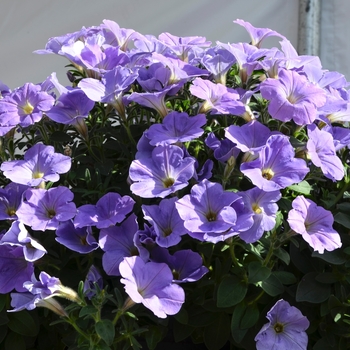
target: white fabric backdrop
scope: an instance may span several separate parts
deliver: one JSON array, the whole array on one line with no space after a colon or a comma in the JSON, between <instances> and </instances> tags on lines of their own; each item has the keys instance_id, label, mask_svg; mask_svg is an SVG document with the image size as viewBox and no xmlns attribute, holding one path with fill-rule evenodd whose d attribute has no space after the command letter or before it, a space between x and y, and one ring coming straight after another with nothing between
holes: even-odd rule
<instances>
[{"instance_id":1,"label":"white fabric backdrop","mask_svg":"<svg viewBox=\"0 0 350 350\"><path fill-rule=\"evenodd\" d=\"M43 49L49 37L62 35L79 30L83 26L99 25L103 19L115 20L123 28L131 28L143 34L151 34L158 35L163 32L169 32L174 35L181 36L204 36L210 41L234 42L250 40L245 29L231 22L238 18L252 23L255 27L268 27L286 36L296 48L298 31L298 0L270 0L266 1L250 0L56 0L0 0L0 80L12 89L22 85L27 82L37 83L42 81L55 70L62 85L68 85L64 66L68 61L55 55L38 55L31 53L37 49ZM277 45L279 41L270 38L265 42L269 45Z\"/></svg>"},{"instance_id":2,"label":"white fabric backdrop","mask_svg":"<svg viewBox=\"0 0 350 350\"><path fill-rule=\"evenodd\" d=\"M235 42L249 40L245 30L231 21L240 18L258 27L267 27L283 34L297 47L298 33L298 0L267 0L263 1L253 0L56 0L0 0L0 80L12 88L22 85L26 82L39 83L55 70L61 82L68 85L64 66L67 62L61 57L50 55L41 56L33 54L34 50L43 48L50 37L77 31L83 26L99 25L103 19L115 20L121 27L134 29L144 34L159 34L166 31L178 36L205 36L210 41ZM350 45L349 41L350 27L349 14L350 0L322 0L320 57L324 68L341 72L350 80ZM266 46L277 45L278 41L274 39L267 39Z\"/></svg>"}]
</instances>

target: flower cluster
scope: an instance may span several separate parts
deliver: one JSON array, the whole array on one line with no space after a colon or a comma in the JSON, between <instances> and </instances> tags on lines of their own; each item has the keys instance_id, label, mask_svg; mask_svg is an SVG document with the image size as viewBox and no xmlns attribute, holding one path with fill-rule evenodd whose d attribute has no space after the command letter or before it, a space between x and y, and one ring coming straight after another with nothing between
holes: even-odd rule
<instances>
[{"instance_id":1,"label":"flower cluster","mask_svg":"<svg viewBox=\"0 0 350 350\"><path fill-rule=\"evenodd\" d=\"M142 340L152 349L172 332L177 342L190 337L214 350L229 345L249 349L256 345L257 349L307 349L308 340L318 348L349 343L346 328L350 278L347 270L350 241L348 237L349 184L350 104L347 81L341 74L324 70L318 57L298 55L288 39L270 29L256 28L240 19L234 22L246 29L251 38L251 43L210 43L203 37L178 37L166 32L156 37L120 27L113 21L105 20L101 25L51 39L39 54L58 54L69 61L71 86L63 87L54 73L39 85L28 83L12 91L1 83L0 105L1 169L0 210L2 232L0 238L0 294L11 293L11 311L34 310L38 305L52 309L78 333L77 344L100 349L129 347L140 349ZM262 48L263 40L271 35L280 38L280 48ZM330 323L337 329L332 338L324 334L324 325ZM74 302L66 307L55 300L56 295ZM314 323L308 338L308 317L312 317ZM176 314L171 325L160 320ZM263 326L265 313L270 323ZM269 312L265 306L275 304Z\"/></svg>"}]
</instances>

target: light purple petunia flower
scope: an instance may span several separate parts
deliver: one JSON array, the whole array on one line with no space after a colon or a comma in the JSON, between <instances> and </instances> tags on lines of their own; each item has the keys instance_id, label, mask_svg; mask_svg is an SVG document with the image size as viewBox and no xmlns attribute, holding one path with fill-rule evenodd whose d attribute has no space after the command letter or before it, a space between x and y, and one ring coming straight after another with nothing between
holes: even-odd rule
<instances>
[{"instance_id":1,"label":"light purple petunia flower","mask_svg":"<svg viewBox=\"0 0 350 350\"><path fill-rule=\"evenodd\" d=\"M77 213L74 222L75 227L95 226L100 229L109 227L121 222L125 219L126 215L130 213L134 205L135 201L129 196L121 196L119 193L109 192L100 198L96 204L97 205L93 205L89 204L81 206L77 209Z\"/></svg>"},{"instance_id":2,"label":"light purple petunia flower","mask_svg":"<svg viewBox=\"0 0 350 350\"><path fill-rule=\"evenodd\" d=\"M179 37L166 32L159 35L159 40L161 41L171 49L178 58L185 62L188 62L190 54L197 50L201 47L205 47L210 46L211 42L206 40L206 38L197 36L191 37Z\"/></svg>"},{"instance_id":3,"label":"light purple petunia flower","mask_svg":"<svg viewBox=\"0 0 350 350\"><path fill-rule=\"evenodd\" d=\"M214 157L218 160L222 162L227 162L230 158L237 159L238 155L239 155L240 151L232 141L228 139L219 140L215 135L213 132L210 132L205 140L206 145L212 150L214 151Z\"/></svg>"},{"instance_id":4,"label":"light purple petunia flower","mask_svg":"<svg viewBox=\"0 0 350 350\"><path fill-rule=\"evenodd\" d=\"M150 198L159 197L163 198L172 193L187 186L189 181L194 174L195 169L194 167L195 159L191 157L184 157L184 152L180 147L173 145L168 145L166 146L157 146L152 152L152 158L145 158L134 160L131 164L129 172L130 179L134 182L130 187L132 192L137 195L144 198Z\"/></svg>"},{"instance_id":5,"label":"light purple petunia flower","mask_svg":"<svg viewBox=\"0 0 350 350\"><path fill-rule=\"evenodd\" d=\"M154 52L152 55L152 61L154 62L158 61L162 63L166 67L170 70L170 76L167 83L168 85L173 84L180 84L180 87L184 83L188 82L188 81L197 76L207 76L210 74L207 70L201 69L195 66L196 65L189 64L177 58L173 58L170 56L168 56ZM176 89L169 94L175 94Z\"/></svg>"},{"instance_id":6,"label":"light purple petunia flower","mask_svg":"<svg viewBox=\"0 0 350 350\"><path fill-rule=\"evenodd\" d=\"M231 228L236 224L237 218L236 211L230 206L233 202L240 198L237 194L223 190L222 186L218 183L214 183L204 179L202 182L192 187L190 195L186 195L177 201L175 204L180 216L184 221L185 228L189 231L188 234L194 237L205 241L209 241L215 243L224 240L231 235L226 235Z\"/></svg>"},{"instance_id":7,"label":"light purple petunia flower","mask_svg":"<svg viewBox=\"0 0 350 350\"><path fill-rule=\"evenodd\" d=\"M138 75L134 73L128 68L120 66L116 66L115 68L105 73L101 79L101 80L90 78L86 78L81 80L78 85L84 92L90 100L98 102L109 103L117 110L119 115L124 115L125 109L123 101L123 92L126 91L135 80Z\"/></svg>"},{"instance_id":8,"label":"light purple petunia flower","mask_svg":"<svg viewBox=\"0 0 350 350\"><path fill-rule=\"evenodd\" d=\"M211 81L200 78L196 78L190 88L190 92L195 96L205 100L201 106L199 110L200 113L206 113L210 111L211 114L231 114L239 116L245 114L245 107L243 103L239 101L240 97L238 93L234 89L228 88L221 84L216 84L211 82Z\"/></svg>"},{"instance_id":9,"label":"light purple petunia flower","mask_svg":"<svg viewBox=\"0 0 350 350\"><path fill-rule=\"evenodd\" d=\"M142 209L144 214L144 219L153 225L154 230L157 236L156 242L159 246L169 248L167 247L173 246L179 243L183 234L187 233L187 232L184 226L183 221L180 217L175 207L175 202L177 199L176 197L168 199L163 199L158 205L142 205Z\"/></svg>"},{"instance_id":10,"label":"light purple petunia flower","mask_svg":"<svg viewBox=\"0 0 350 350\"><path fill-rule=\"evenodd\" d=\"M134 92L126 98L129 102L133 101L143 106L154 109L158 112L161 117L165 117L168 113L168 110L165 103L165 98L169 91L173 88L172 86L168 86L161 91L140 93Z\"/></svg>"},{"instance_id":11,"label":"light purple petunia flower","mask_svg":"<svg viewBox=\"0 0 350 350\"><path fill-rule=\"evenodd\" d=\"M16 160L3 162L0 168L4 173L5 177L16 183L31 186L39 186L44 181L48 181L55 182L59 180L59 175L68 172L71 167L71 158L62 154L53 152L55 151L53 146L48 146L41 144L36 144L27 150L24 156L24 160Z\"/></svg>"},{"instance_id":12,"label":"light purple petunia flower","mask_svg":"<svg viewBox=\"0 0 350 350\"><path fill-rule=\"evenodd\" d=\"M206 51L204 56L202 57L201 62L212 74L214 81L223 85L226 85L226 76L228 71L232 67L236 60L234 56L228 50L216 47L217 48L210 48Z\"/></svg>"},{"instance_id":13,"label":"light purple petunia flower","mask_svg":"<svg viewBox=\"0 0 350 350\"><path fill-rule=\"evenodd\" d=\"M284 349L295 350L307 350L308 337L305 331L309 326L309 320L295 307L290 305L287 301L280 299L270 310L266 316L270 323L265 324L255 337L256 345L257 350L280 350Z\"/></svg>"},{"instance_id":14,"label":"light purple petunia flower","mask_svg":"<svg viewBox=\"0 0 350 350\"><path fill-rule=\"evenodd\" d=\"M23 283L23 287L28 293L11 293L12 300L10 305L15 308L8 312L14 312L26 309L31 310L39 306L48 308L55 312L61 316L67 316L67 314L59 303L52 298L56 296L62 297L75 302L80 300L76 292L70 288L62 285L62 284L58 278L49 276L46 272L42 271L39 276L39 280L38 281L33 273L30 279Z\"/></svg>"},{"instance_id":15,"label":"light purple petunia flower","mask_svg":"<svg viewBox=\"0 0 350 350\"><path fill-rule=\"evenodd\" d=\"M59 186L60 187L51 188L47 190L43 189L28 189L25 193L26 200L17 211L17 215L20 221L29 226L34 230L38 230L42 231L49 230L56 230L60 223L72 219L76 213L76 205L72 202L74 195L67 187Z\"/></svg>"},{"instance_id":16,"label":"light purple petunia flower","mask_svg":"<svg viewBox=\"0 0 350 350\"><path fill-rule=\"evenodd\" d=\"M307 127L309 139L307 143L307 152L312 162L315 166L320 167L325 177L330 178L333 182L340 181L344 176L344 168L342 162L336 153L334 144L333 137L330 133L324 130L320 130L315 124L312 124Z\"/></svg>"},{"instance_id":17,"label":"light purple petunia flower","mask_svg":"<svg viewBox=\"0 0 350 350\"><path fill-rule=\"evenodd\" d=\"M202 278L209 271L203 264L203 260L199 253L193 251L189 249L176 251L172 256L167 249L158 248L152 251L151 261L166 263L170 268L173 274L173 281L177 283L195 282Z\"/></svg>"},{"instance_id":18,"label":"light purple petunia flower","mask_svg":"<svg viewBox=\"0 0 350 350\"><path fill-rule=\"evenodd\" d=\"M33 310L37 307L44 307L49 309L54 312L60 316L64 317L68 317L67 313L61 305L52 297L43 300L39 294L33 294L29 292L25 292L23 293L11 293L11 307L14 308L6 312L17 312L25 309L29 310Z\"/></svg>"},{"instance_id":19,"label":"light purple petunia flower","mask_svg":"<svg viewBox=\"0 0 350 350\"><path fill-rule=\"evenodd\" d=\"M64 124L75 125L74 126L79 124L80 119L87 118L95 103L88 98L83 90L78 88L68 90L60 95L54 107L50 108L52 109L46 113L49 118L54 121L58 123Z\"/></svg>"},{"instance_id":20,"label":"light purple petunia flower","mask_svg":"<svg viewBox=\"0 0 350 350\"><path fill-rule=\"evenodd\" d=\"M145 263L140 257L135 256L125 258L119 265L120 272L123 278L119 281L125 285L125 291L135 303L142 303L145 307L149 309L159 318L165 318L169 315L173 315L179 312L185 300L185 294L183 289L176 284L172 283L173 277L172 273L167 264L161 263L149 262Z\"/></svg>"},{"instance_id":21,"label":"light purple petunia flower","mask_svg":"<svg viewBox=\"0 0 350 350\"><path fill-rule=\"evenodd\" d=\"M135 234L133 240L135 246L136 246L140 253L140 255L143 259L145 261L149 260L150 253L154 248L158 247L157 243L156 242L157 236L155 232L154 227L149 225L145 224L143 229L139 229Z\"/></svg>"},{"instance_id":22,"label":"light purple petunia flower","mask_svg":"<svg viewBox=\"0 0 350 350\"><path fill-rule=\"evenodd\" d=\"M99 246L94 237L90 226L80 228L76 228L71 220L69 220L64 222L60 223L56 231L56 236L55 240L66 247L74 251L78 252L82 254L86 254L96 250Z\"/></svg>"},{"instance_id":23,"label":"light purple petunia flower","mask_svg":"<svg viewBox=\"0 0 350 350\"><path fill-rule=\"evenodd\" d=\"M283 69L281 69L279 73L279 78L277 79L269 78L260 84L260 91L262 96L269 101L268 110L272 117L281 121L286 122L292 120L297 124L302 126L313 123L317 116L317 108L322 107L326 101L326 94L324 90L309 82L306 77L301 75L294 71Z\"/></svg>"},{"instance_id":24,"label":"light purple petunia flower","mask_svg":"<svg viewBox=\"0 0 350 350\"><path fill-rule=\"evenodd\" d=\"M164 146L167 144L172 144L178 142L185 142L190 141L202 135L204 131L201 127L205 124L207 120L205 115L201 114L194 116L189 117L187 113L182 113L174 111L166 115L161 124L152 124L147 132L147 136L150 140L150 145L156 146L160 145Z\"/></svg>"},{"instance_id":25,"label":"light purple petunia flower","mask_svg":"<svg viewBox=\"0 0 350 350\"><path fill-rule=\"evenodd\" d=\"M93 265L91 265L84 282L84 287L83 291L87 298L91 301L92 297L96 295L96 288L95 284L101 291L103 288L103 279L98 269Z\"/></svg>"},{"instance_id":26,"label":"light purple petunia flower","mask_svg":"<svg viewBox=\"0 0 350 350\"><path fill-rule=\"evenodd\" d=\"M255 120L241 126L235 125L231 125L225 129L225 136L236 145L237 148L244 152L249 152L252 154L256 154L259 150L265 146L268 139L272 133L269 128L259 122Z\"/></svg>"},{"instance_id":27,"label":"light purple petunia flower","mask_svg":"<svg viewBox=\"0 0 350 350\"><path fill-rule=\"evenodd\" d=\"M242 163L240 169L252 182L257 187L267 192L283 189L293 184L301 182L309 171L305 161L294 157L295 153L293 148L289 141L288 137L284 135L271 135L268 140L265 147L258 152L258 158L250 162Z\"/></svg>"},{"instance_id":28,"label":"light purple petunia flower","mask_svg":"<svg viewBox=\"0 0 350 350\"><path fill-rule=\"evenodd\" d=\"M29 188L28 186L15 183L12 182L0 190L0 220L17 220L16 212L22 202L23 198L23 193Z\"/></svg>"},{"instance_id":29,"label":"light purple petunia flower","mask_svg":"<svg viewBox=\"0 0 350 350\"><path fill-rule=\"evenodd\" d=\"M252 209L250 210L254 213L252 217L254 221L253 226L247 230L240 233L239 237L247 243L253 243L259 240L262 236L265 231L272 230L276 223L276 214L278 210L278 205L275 203L281 198L281 194L279 191L265 192L258 188L256 187L251 189L244 192L237 192L242 198L244 202L246 207Z\"/></svg>"},{"instance_id":30,"label":"light purple petunia flower","mask_svg":"<svg viewBox=\"0 0 350 350\"><path fill-rule=\"evenodd\" d=\"M46 92L41 90L41 86L27 83L25 85L5 95L0 101L0 121L1 127L11 128L17 125L24 127L31 125L41 120L43 113L51 109L54 103L54 98ZM3 136L4 132L1 132L1 136Z\"/></svg>"},{"instance_id":31,"label":"light purple petunia flower","mask_svg":"<svg viewBox=\"0 0 350 350\"><path fill-rule=\"evenodd\" d=\"M26 261L33 262L41 258L45 254L48 252L46 250L37 240L33 239L24 226L22 222L18 221L14 221L11 226L9 230L4 234L0 240L0 245L4 245L17 246L23 247L23 251L24 257Z\"/></svg>"},{"instance_id":32,"label":"light purple petunia flower","mask_svg":"<svg viewBox=\"0 0 350 350\"><path fill-rule=\"evenodd\" d=\"M289 211L287 220L292 230L302 235L303 239L316 251L323 255L324 250L332 251L342 246L340 235L332 228L334 220L332 213L308 199L301 195L296 197L292 203L293 209Z\"/></svg>"},{"instance_id":33,"label":"light purple petunia flower","mask_svg":"<svg viewBox=\"0 0 350 350\"><path fill-rule=\"evenodd\" d=\"M8 293L14 289L19 292L23 292L27 290L23 286L23 282L30 280L32 274L34 270L34 264L26 260L24 256L23 247L16 246L12 246L5 244L0 246L0 294L4 294Z\"/></svg>"},{"instance_id":34,"label":"light purple petunia flower","mask_svg":"<svg viewBox=\"0 0 350 350\"><path fill-rule=\"evenodd\" d=\"M140 252L134 243L134 236L138 229L137 219L134 213L132 214L118 226L111 226L107 228L102 228L99 237L99 245L104 252L102 260L103 269L108 275L119 276L119 265L123 258L141 254L142 258L148 259L148 253L144 251Z\"/></svg>"},{"instance_id":35,"label":"light purple petunia flower","mask_svg":"<svg viewBox=\"0 0 350 350\"><path fill-rule=\"evenodd\" d=\"M234 21L233 22L238 24L242 26L246 29L249 34L251 38L251 45L253 45L259 48L260 47L263 40L264 39L271 36L276 36L281 38L285 38L281 34L268 28L258 28L254 27L248 22L246 22L240 19L238 19Z\"/></svg>"}]
</instances>

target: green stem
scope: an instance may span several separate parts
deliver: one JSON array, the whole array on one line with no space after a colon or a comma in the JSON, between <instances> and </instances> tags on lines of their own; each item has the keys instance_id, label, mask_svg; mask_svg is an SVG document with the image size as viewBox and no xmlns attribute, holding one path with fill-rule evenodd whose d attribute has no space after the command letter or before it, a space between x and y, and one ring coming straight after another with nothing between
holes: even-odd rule
<instances>
[{"instance_id":1,"label":"green stem","mask_svg":"<svg viewBox=\"0 0 350 350\"><path fill-rule=\"evenodd\" d=\"M74 329L82 336L87 340L90 341L90 336L85 332L76 324L74 320L72 320L69 318L65 320L68 321L66 322L73 326Z\"/></svg>"},{"instance_id":2,"label":"green stem","mask_svg":"<svg viewBox=\"0 0 350 350\"><path fill-rule=\"evenodd\" d=\"M265 291L263 290L262 289L258 296L251 301L247 303L247 305L251 305L255 303L264 295Z\"/></svg>"},{"instance_id":3,"label":"green stem","mask_svg":"<svg viewBox=\"0 0 350 350\"><path fill-rule=\"evenodd\" d=\"M269 249L267 254L264 260L263 265L263 266L267 266L271 259L272 258L275 247L275 245L276 231L273 231L273 232L270 239L271 239Z\"/></svg>"},{"instance_id":4,"label":"green stem","mask_svg":"<svg viewBox=\"0 0 350 350\"><path fill-rule=\"evenodd\" d=\"M344 186L341 189L337 195L335 199L333 204L332 205L329 209L333 208L338 202L338 201L342 199L345 192L349 187L350 182L345 182Z\"/></svg>"},{"instance_id":5,"label":"green stem","mask_svg":"<svg viewBox=\"0 0 350 350\"><path fill-rule=\"evenodd\" d=\"M229 245L229 249L231 258L233 263L236 267L241 267L241 266L237 258L236 259L235 250L234 251L235 247L235 246L234 242L231 242Z\"/></svg>"}]
</instances>

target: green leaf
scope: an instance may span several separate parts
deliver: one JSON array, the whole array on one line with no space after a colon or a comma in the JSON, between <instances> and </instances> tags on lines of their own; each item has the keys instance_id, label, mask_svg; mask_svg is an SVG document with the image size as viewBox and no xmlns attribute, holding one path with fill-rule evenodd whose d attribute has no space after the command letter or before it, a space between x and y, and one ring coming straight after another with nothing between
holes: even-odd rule
<instances>
[{"instance_id":1,"label":"green leaf","mask_svg":"<svg viewBox=\"0 0 350 350\"><path fill-rule=\"evenodd\" d=\"M271 273L270 269L264 266L262 266L261 262L257 261L254 261L249 264L248 269L248 282L252 284L262 281L269 277Z\"/></svg>"},{"instance_id":2,"label":"green leaf","mask_svg":"<svg viewBox=\"0 0 350 350\"><path fill-rule=\"evenodd\" d=\"M279 249L274 250L274 255L277 257L287 265L289 265L290 261L290 256L288 252L281 248L277 248Z\"/></svg>"},{"instance_id":3,"label":"green leaf","mask_svg":"<svg viewBox=\"0 0 350 350\"><path fill-rule=\"evenodd\" d=\"M211 325L207 326L204 330L204 342L206 346L209 350L217 350L222 349L229 339L230 335L230 321L229 316L225 313L221 313L216 321L216 322Z\"/></svg>"},{"instance_id":4,"label":"green leaf","mask_svg":"<svg viewBox=\"0 0 350 350\"><path fill-rule=\"evenodd\" d=\"M233 306L237 304L243 300L247 292L247 285L240 280L237 276L225 276L222 280L219 286L217 294L217 307L229 307Z\"/></svg>"},{"instance_id":5,"label":"green leaf","mask_svg":"<svg viewBox=\"0 0 350 350\"><path fill-rule=\"evenodd\" d=\"M341 265L348 261L348 258L341 250L337 249L333 251L324 251L323 255L315 251L312 253L312 257L317 257L329 263L336 265Z\"/></svg>"},{"instance_id":6,"label":"green leaf","mask_svg":"<svg viewBox=\"0 0 350 350\"><path fill-rule=\"evenodd\" d=\"M308 195L311 193L312 188L310 184L306 181L301 181L300 183L293 185L289 186L288 189L290 189L301 194Z\"/></svg>"},{"instance_id":7,"label":"green leaf","mask_svg":"<svg viewBox=\"0 0 350 350\"><path fill-rule=\"evenodd\" d=\"M24 340L23 337L18 336L18 334L13 332L12 332L8 334L5 340L5 343L4 350L26 350L26 345Z\"/></svg>"},{"instance_id":8,"label":"green leaf","mask_svg":"<svg viewBox=\"0 0 350 350\"><path fill-rule=\"evenodd\" d=\"M245 314L246 306L244 302L240 302L235 308L232 315L231 322L231 334L234 340L239 344L244 337L248 330L249 329L242 329L240 328L241 322L241 320Z\"/></svg>"},{"instance_id":9,"label":"green leaf","mask_svg":"<svg viewBox=\"0 0 350 350\"><path fill-rule=\"evenodd\" d=\"M274 274L280 281L282 284L287 285L293 284L297 282L297 278L295 277L293 273L285 271L275 271Z\"/></svg>"},{"instance_id":10,"label":"green leaf","mask_svg":"<svg viewBox=\"0 0 350 350\"><path fill-rule=\"evenodd\" d=\"M212 313L205 310L201 307L194 304L192 308L188 310L189 317L188 321L188 325L196 327L201 327L206 326L215 322L215 314Z\"/></svg>"},{"instance_id":11,"label":"green leaf","mask_svg":"<svg viewBox=\"0 0 350 350\"><path fill-rule=\"evenodd\" d=\"M102 320L96 323L95 326L96 333L98 334L100 338L104 340L107 345L111 345L114 339L115 335L115 329L113 324L112 321L105 319L107 320Z\"/></svg>"},{"instance_id":12,"label":"green leaf","mask_svg":"<svg viewBox=\"0 0 350 350\"><path fill-rule=\"evenodd\" d=\"M90 305L88 305L84 307L80 310L79 315L79 317L83 317L87 315L91 315L96 313L97 311L97 310L94 306Z\"/></svg>"},{"instance_id":13,"label":"green leaf","mask_svg":"<svg viewBox=\"0 0 350 350\"><path fill-rule=\"evenodd\" d=\"M0 325L2 325L7 324L9 320L7 311L5 309L1 311L0 314Z\"/></svg>"},{"instance_id":14,"label":"green leaf","mask_svg":"<svg viewBox=\"0 0 350 350\"><path fill-rule=\"evenodd\" d=\"M315 277L316 281L327 284L332 284L338 281L339 279L337 276L330 272L323 272L325 273L321 273Z\"/></svg>"},{"instance_id":15,"label":"green leaf","mask_svg":"<svg viewBox=\"0 0 350 350\"><path fill-rule=\"evenodd\" d=\"M2 344L4 339L5 339L6 336L8 331L8 327L6 325L2 325L1 327L0 325L0 344Z\"/></svg>"},{"instance_id":16,"label":"green leaf","mask_svg":"<svg viewBox=\"0 0 350 350\"><path fill-rule=\"evenodd\" d=\"M348 213L345 213L339 212L334 215L334 221L340 224L346 228L350 229L350 218Z\"/></svg>"},{"instance_id":17,"label":"green leaf","mask_svg":"<svg viewBox=\"0 0 350 350\"><path fill-rule=\"evenodd\" d=\"M274 273L261 283L261 286L265 292L271 296L276 296L283 293L284 291L284 287L283 285Z\"/></svg>"},{"instance_id":18,"label":"green leaf","mask_svg":"<svg viewBox=\"0 0 350 350\"><path fill-rule=\"evenodd\" d=\"M149 326L149 330L145 335L146 340L149 350L154 350L159 342L163 339L163 329L159 327L155 326Z\"/></svg>"},{"instance_id":19,"label":"green leaf","mask_svg":"<svg viewBox=\"0 0 350 350\"><path fill-rule=\"evenodd\" d=\"M321 303L328 299L331 293L331 289L330 285L318 282L315 277L319 274L316 272L310 272L303 277L299 283L297 288L296 297L296 301L300 302L301 301L307 301L311 303Z\"/></svg>"},{"instance_id":20,"label":"green leaf","mask_svg":"<svg viewBox=\"0 0 350 350\"><path fill-rule=\"evenodd\" d=\"M260 315L259 310L255 304L251 304L253 305L247 305L247 306L242 317L240 321L240 329L247 329L255 325L255 324L258 320Z\"/></svg>"},{"instance_id":21,"label":"green leaf","mask_svg":"<svg viewBox=\"0 0 350 350\"><path fill-rule=\"evenodd\" d=\"M174 338L176 342L179 342L185 339L190 336L195 329L195 327L183 324L180 323L175 321L173 325L173 330Z\"/></svg>"},{"instance_id":22,"label":"green leaf","mask_svg":"<svg viewBox=\"0 0 350 350\"><path fill-rule=\"evenodd\" d=\"M9 321L8 323L8 327L14 332L24 336L35 336L38 334L39 330L39 325L35 322L33 318L28 311L24 310L22 311L8 314Z\"/></svg>"},{"instance_id":23,"label":"green leaf","mask_svg":"<svg viewBox=\"0 0 350 350\"><path fill-rule=\"evenodd\" d=\"M7 295L5 294L0 294L0 311L2 311L6 303L7 297Z\"/></svg>"},{"instance_id":24,"label":"green leaf","mask_svg":"<svg viewBox=\"0 0 350 350\"><path fill-rule=\"evenodd\" d=\"M183 324L187 324L188 322L188 315L187 311L183 306L178 313L174 315L174 318L179 322Z\"/></svg>"}]
</instances>

